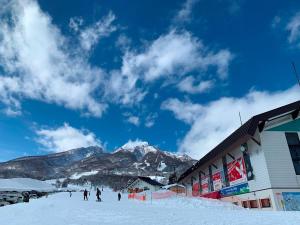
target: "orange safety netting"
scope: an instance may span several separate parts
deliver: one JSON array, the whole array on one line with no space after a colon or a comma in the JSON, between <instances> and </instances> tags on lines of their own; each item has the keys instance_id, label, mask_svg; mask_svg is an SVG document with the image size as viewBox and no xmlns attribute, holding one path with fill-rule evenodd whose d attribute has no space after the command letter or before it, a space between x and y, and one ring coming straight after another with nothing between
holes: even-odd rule
<instances>
[{"instance_id":1,"label":"orange safety netting","mask_svg":"<svg viewBox=\"0 0 300 225\"><path fill-rule=\"evenodd\" d=\"M128 199L135 199L143 201L147 200L146 199L146 195L142 195L135 193L132 193L128 194Z\"/></svg>"},{"instance_id":2,"label":"orange safety netting","mask_svg":"<svg viewBox=\"0 0 300 225\"><path fill-rule=\"evenodd\" d=\"M160 199L169 198L174 196L178 194L172 191L166 191L164 192L153 192L152 194L152 198L155 199Z\"/></svg>"}]
</instances>

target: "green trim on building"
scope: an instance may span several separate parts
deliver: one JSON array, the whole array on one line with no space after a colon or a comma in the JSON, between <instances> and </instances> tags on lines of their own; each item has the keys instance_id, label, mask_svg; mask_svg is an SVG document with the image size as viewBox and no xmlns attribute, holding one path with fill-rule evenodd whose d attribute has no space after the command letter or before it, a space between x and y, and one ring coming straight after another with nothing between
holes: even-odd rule
<instances>
[{"instance_id":1,"label":"green trim on building","mask_svg":"<svg viewBox=\"0 0 300 225\"><path fill-rule=\"evenodd\" d=\"M296 120L291 121L287 123L280 125L266 130L269 131L297 131L295 132L300 131L300 119L296 119Z\"/></svg>"}]
</instances>

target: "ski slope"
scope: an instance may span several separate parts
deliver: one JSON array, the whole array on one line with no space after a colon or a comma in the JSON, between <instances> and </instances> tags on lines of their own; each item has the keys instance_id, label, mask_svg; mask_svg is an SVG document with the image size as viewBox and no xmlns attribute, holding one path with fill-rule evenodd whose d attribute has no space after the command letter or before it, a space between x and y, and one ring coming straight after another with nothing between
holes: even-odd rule
<instances>
[{"instance_id":1,"label":"ski slope","mask_svg":"<svg viewBox=\"0 0 300 225\"><path fill-rule=\"evenodd\" d=\"M7 225L122 225L196 225L257 225L300 225L300 212L277 212L253 211L239 208L230 204L209 200L190 199L177 197L170 199L141 202L136 200L128 200L124 194L120 202L117 201L117 194L108 190L104 190L102 194L103 202L96 202L95 192L91 192L90 201L83 201L83 197L81 192L73 193L72 197L69 197L69 193L61 193L50 195L46 198L33 200L29 203L23 203L7 206L0 208L0 224Z\"/></svg>"}]
</instances>

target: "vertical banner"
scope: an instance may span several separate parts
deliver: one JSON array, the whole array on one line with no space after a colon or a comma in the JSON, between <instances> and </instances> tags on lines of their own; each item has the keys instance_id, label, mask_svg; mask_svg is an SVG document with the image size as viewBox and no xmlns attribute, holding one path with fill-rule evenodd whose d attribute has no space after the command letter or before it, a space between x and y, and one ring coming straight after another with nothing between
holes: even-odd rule
<instances>
[{"instance_id":1,"label":"vertical banner","mask_svg":"<svg viewBox=\"0 0 300 225\"><path fill-rule=\"evenodd\" d=\"M243 157L241 157L237 159L229 163L228 162L227 168L228 166L228 175L230 186L237 184L239 184L247 181L247 177Z\"/></svg>"},{"instance_id":2,"label":"vertical banner","mask_svg":"<svg viewBox=\"0 0 300 225\"><path fill-rule=\"evenodd\" d=\"M220 190L222 187L222 175L221 171L218 171L214 173L212 177L213 179L213 186L215 191Z\"/></svg>"},{"instance_id":3,"label":"vertical banner","mask_svg":"<svg viewBox=\"0 0 300 225\"><path fill-rule=\"evenodd\" d=\"M192 196L199 196L200 192L199 191L200 187L199 183L195 183L194 185L193 183L192 190Z\"/></svg>"},{"instance_id":4,"label":"vertical banner","mask_svg":"<svg viewBox=\"0 0 300 225\"><path fill-rule=\"evenodd\" d=\"M201 185L202 193L200 194L204 194L209 192L209 178L208 176L204 176L201 181Z\"/></svg>"}]
</instances>

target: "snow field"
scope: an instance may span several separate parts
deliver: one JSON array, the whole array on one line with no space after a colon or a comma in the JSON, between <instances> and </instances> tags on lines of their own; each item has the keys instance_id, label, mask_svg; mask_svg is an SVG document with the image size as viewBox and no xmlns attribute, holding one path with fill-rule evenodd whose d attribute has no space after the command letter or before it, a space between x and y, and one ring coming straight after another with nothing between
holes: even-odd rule
<instances>
[{"instance_id":1,"label":"snow field","mask_svg":"<svg viewBox=\"0 0 300 225\"><path fill-rule=\"evenodd\" d=\"M214 200L197 199L181 197L175 197L167 199L148 201L128 200L127 195L123 194L120 202L117 201L117 193L105 189L102 193L101 197L104 202L96 202L95 191L91 192L89 201L83 201L83 192L75 192L70 199L69 193L61 193L50 195L46 198L36 199L27 204L23 203L8 206L0 208L0 224L7 225L104 225L165 225L235 225L239 224L252 225L300 225L300 212L277 212L255 211L243 209L232 205Z\"/></svg>"},{"instance_id":2,"label":"snow field","mask_svg":"<svg viewBox=\"0 0 300 225\"><path fill-rule=\"evenodd\" d=\"M10 179L0 179L0 191L29 191L34 190L44 192L42 191L49 192L54 191L57 189L50 184L46 182L33 179L29 178L12 178Z\"/></svg>"}]
</instances>

